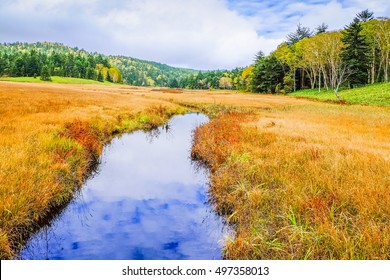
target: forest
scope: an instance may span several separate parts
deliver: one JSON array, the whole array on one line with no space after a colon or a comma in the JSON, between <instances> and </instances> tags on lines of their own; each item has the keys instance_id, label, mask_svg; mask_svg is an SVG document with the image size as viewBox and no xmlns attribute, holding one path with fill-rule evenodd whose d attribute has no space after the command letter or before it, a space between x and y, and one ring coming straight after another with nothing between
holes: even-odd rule
<instances>
[{"instance_id":1,"label":"forest","mask_svg":"<svg viewBox=\"0 0 390 280\"><path fill-rule=\"evenodd\" d=\"M43 80L50 81L52 76L70 77L97 80L98 81L109 81L117 83L121 83L122 79L120 71L114 66L111 65L107 57L96 53L89 53L83 50L68 47L62 44L45 42L32 44L22 43L15 43L0 45L0 76L21 77L39 77Z\"/></svg>"}]
</instances>

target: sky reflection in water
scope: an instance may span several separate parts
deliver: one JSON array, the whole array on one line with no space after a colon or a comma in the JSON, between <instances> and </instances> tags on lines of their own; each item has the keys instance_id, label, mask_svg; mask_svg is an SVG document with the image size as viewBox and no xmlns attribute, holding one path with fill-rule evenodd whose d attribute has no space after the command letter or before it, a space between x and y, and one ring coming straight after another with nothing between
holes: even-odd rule
<instances>
[{"instance_id":1,"label":"sky reflection in water","mask_svg":"<svg viewBox=\"0 0 390 280\"><path fill-rule=\"evenodd\" d=\"M86 183L81 193L51 225L41 230L27 245L21 253L22 259L208 259L220 259L225 230L222 219L215 214L207 201L208 178L206 170L195 166L190 157L193 128L209 120L202 114L193 113L174 117L169 124L169 130L161 128L151 134L140 131L114 139L111 144L104 149L99 173Z\"/></svg>"}]
</instances>

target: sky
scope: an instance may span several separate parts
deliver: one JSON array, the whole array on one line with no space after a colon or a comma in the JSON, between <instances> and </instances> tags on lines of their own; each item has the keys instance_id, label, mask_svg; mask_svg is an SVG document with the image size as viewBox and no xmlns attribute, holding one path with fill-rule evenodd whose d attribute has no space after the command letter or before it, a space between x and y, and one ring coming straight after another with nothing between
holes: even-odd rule
<instances>
[{"instance_id":1,"label":"sky","mask_svg":"<svg viewBox=\"0 0 390 280\"><path fill-rule=\"evenodd\" d=\"M155 61L174 66L203 70L220 69L230 69L247 66L252 63L256 54L260 51L268 54L277 48L285 39L288 34L295 31L298 24L314 29L322 23L326 23L330 30L339 30L351 22L355 15L362 10L369 9L377 17L383 16L390 17L390 0L307 0L303 1L269 0L98 0L0 0L0 42L26 42L30 43L46 41L63 43L71 47L79 47L91 52L97 52L109 55L123 55L151 61Z\"/></svg>"}]
</instances>

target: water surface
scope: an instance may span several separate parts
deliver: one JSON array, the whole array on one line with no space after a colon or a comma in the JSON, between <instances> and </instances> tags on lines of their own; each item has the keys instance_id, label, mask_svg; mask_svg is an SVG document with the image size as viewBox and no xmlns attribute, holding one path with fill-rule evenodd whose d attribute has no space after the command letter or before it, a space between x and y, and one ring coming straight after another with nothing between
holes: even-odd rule
<instances>
[{"instance_id":1,"label":"water surface","mask_svg":"<svg viewBox=\"0 0 390 280\"><path fill-rule=\"evenodd\" d=\"M150 132L138 131L115 139L104 149L98 174L86 182L77 198L69 205L61 215L32 238L19 256L23 259L159 259L220 259L225 230L222 219L214 213L212 207L208 203L208 172L192 162L190 156L193 128L209 120L205 115L194 113L181 116L176 116L166 125Z\"/></svg>"}]
</instances>

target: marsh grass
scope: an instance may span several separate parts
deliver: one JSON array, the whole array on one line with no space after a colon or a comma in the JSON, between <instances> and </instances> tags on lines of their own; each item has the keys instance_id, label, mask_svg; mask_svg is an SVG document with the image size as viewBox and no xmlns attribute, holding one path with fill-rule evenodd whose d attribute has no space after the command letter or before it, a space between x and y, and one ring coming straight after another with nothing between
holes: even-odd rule
<instances>
[{"instance_id":1,"label":"marsh grass","mask_svg":"<svg viewBox=\"0 0 390 280\"><path fill-rule=\"evenodd\" d=\"M302 133L300 137L282 134L273 130L276 125L256 127L254 120L262 117L258 114L238 113L226 113L217 117L209 123L196 129L192 154L194 158L202 159L210 166L212 173L210 191L217 211L226 216L227 221L235 225L236 235L226 246L224 257L230 259L390 259L390 252L390 163L381 156L369 153L363 150L346 148L342 142L332 143L312 143L310 138Z\"/></svg>"},{"instance_id":2,"label":"marsh grass","mask_svg":"<svg viewBox=\"0 0 390 280\"><path fill-rule=\"evenodd\" d=\"M49 83L70 84L86 84L103 85L101 84L108 85L114 85L116 84L107 81L101 82L94 80L69 77L52 76L50 81L45 81L41 80L39 76L35 78L33 77L0 77L0 81L20 82L35 83Z\"/></svg>"}]
</instances>

